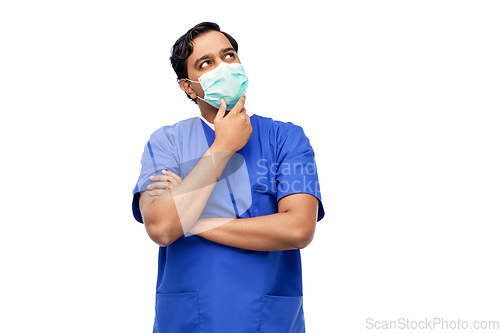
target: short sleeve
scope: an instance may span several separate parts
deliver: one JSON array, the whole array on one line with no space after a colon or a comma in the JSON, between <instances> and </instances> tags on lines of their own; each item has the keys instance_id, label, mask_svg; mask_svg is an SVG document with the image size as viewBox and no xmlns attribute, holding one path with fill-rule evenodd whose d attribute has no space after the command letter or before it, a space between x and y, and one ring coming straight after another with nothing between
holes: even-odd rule
<instances>
[{"instance_id":1,"label":"short sleeve","mask_svg":"<svg viewBox=\"0 0 500 333\"><path fill-rule=\"evenodd\" d=\"M176 156L178 156L175 141L176 136L173 129L168 126L161 128L153 133L148 141L145 145L141 160L141 169L139 177L133 191L132 211L135 218L138 222L143 222L139 207L139 201L140 195L143 191L147 190L147 186L153 182L149 178L154 175L160 175L162 170L169 170L179 175L179 162Z\"/></svg>"},{"instance_id":2,"label":"short sleeve","mask_svg":"<svg viewBox=\"0 0 500 333\"><path fill-rule=\"evenodd\" d=\"M324 210L322 202L318 175L314 152L307 137L301 127L288 123L283 123L276 129L277 155L276 183L277 189L277 201L288 195L298 193L306 193L315 196L318 200L318 221L324 217Z\"/></svg>"}]
</instances>

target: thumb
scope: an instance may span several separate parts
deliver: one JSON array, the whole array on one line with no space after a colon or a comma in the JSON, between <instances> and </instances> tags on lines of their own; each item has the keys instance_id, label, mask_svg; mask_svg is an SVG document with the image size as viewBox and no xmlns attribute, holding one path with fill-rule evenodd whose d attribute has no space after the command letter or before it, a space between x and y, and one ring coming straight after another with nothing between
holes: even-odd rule
<instances>
[{"instance_id":1,"label":"thumb","mask_svg":"<svg viewBox=\"0 0 500 333\"><path fill-rule=\"evenodd\" d=\"M224 117L226 110L226 103L224 99L221 99L220 103L220 107L215 118L216 120L220 120Z\"/></svg>"}]
</instances>

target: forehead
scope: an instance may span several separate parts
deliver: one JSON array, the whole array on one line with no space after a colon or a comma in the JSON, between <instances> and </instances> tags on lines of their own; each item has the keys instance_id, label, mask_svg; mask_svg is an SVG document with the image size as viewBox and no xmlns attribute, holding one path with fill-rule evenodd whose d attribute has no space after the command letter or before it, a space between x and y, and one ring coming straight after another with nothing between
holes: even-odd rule
<instances>
[{"instance_id":1,"label":"forehead","mask_svg":"<svg viewBox=\"0 0 500 333\"><path fill-rule=\"evenodd\" d=\"M192 63L201 56L209 54L219 54L220 50L230 47L232 47L229 41L221 32L215 31L209 31L197 37L193 40L193 51L189 58L188 57L188 62Z\"/></svg>"}]
</instances>

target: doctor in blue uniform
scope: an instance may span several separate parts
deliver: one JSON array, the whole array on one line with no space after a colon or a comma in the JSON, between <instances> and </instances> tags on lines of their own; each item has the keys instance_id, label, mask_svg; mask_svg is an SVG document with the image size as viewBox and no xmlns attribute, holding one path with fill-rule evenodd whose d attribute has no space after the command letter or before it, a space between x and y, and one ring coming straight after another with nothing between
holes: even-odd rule
<instances>
[{"instance_id":1,"label":"doctor in blue uniform","mask_svg":"<svg viewBox=\"0 0 500 333\"><path fill-rule=\"evenodd\" d=\"M159 245L154 332L160 333L171 332L241 333L245 332L298 333L305 331L300 250L312 242L316 224L324 215L313 149L300 126L248 113L245 108L245 95L248 79L237 53L239 44L228 34L221 31L216 23L204 22L195 26L177 40L172 49L171 63L178 77L179 86L200 109L201 115L156 130L145 145L141 161L142 166L138 181L133 191L133 213L136 220L144 224L149 237Z\"/></svg>"}]
</instances>

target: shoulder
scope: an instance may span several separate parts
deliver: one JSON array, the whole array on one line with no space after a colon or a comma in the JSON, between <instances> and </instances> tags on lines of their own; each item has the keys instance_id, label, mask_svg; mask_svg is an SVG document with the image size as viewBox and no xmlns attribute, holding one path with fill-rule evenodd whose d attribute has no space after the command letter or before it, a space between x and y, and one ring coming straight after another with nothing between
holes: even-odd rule
<instances>
[{"instance_id":1,"label":"shoulder","mask_svg":"<svg viewBox=\"0 0 500 333\"><path fill-rule=\"evenodd\" d=\"M253 113L252 118L255 118L255 122L259 124L259 126L267 127L272 132L279 136L286 136L292 132L296 131L303 132L302 127L291 122L280 121L267 117L260 116Z\"/></svg>"},{"instance_id":2,"label":"shoulder","mask_svg":"<svg viewBox=\"0 0 500 333\"><path fill-rule=\"evenodd\" d=\"M175 140L181 133L186 132L186 130L194 126L199 123L199 117L193 117L178 122L172 125L166 125L159 128L152 133L150 137L149 142L165 141L165 140L170 141Z\"/></svg>"},{"instance_id":3,"label":"shoulder","mask_svg":"<svg viewBox=\"0 0 500 333\"><path fill-rule=\"evenodd\" d=\"M284 145L295 145L301 142L309 144L309 140L306 135L302 127L291 122L282 121L253 114L251 118L254 129L254 132L257 126L258 135L262 137L265 136L271 146L275 147L277 154Z\"/></svg>"}]
</instances>

